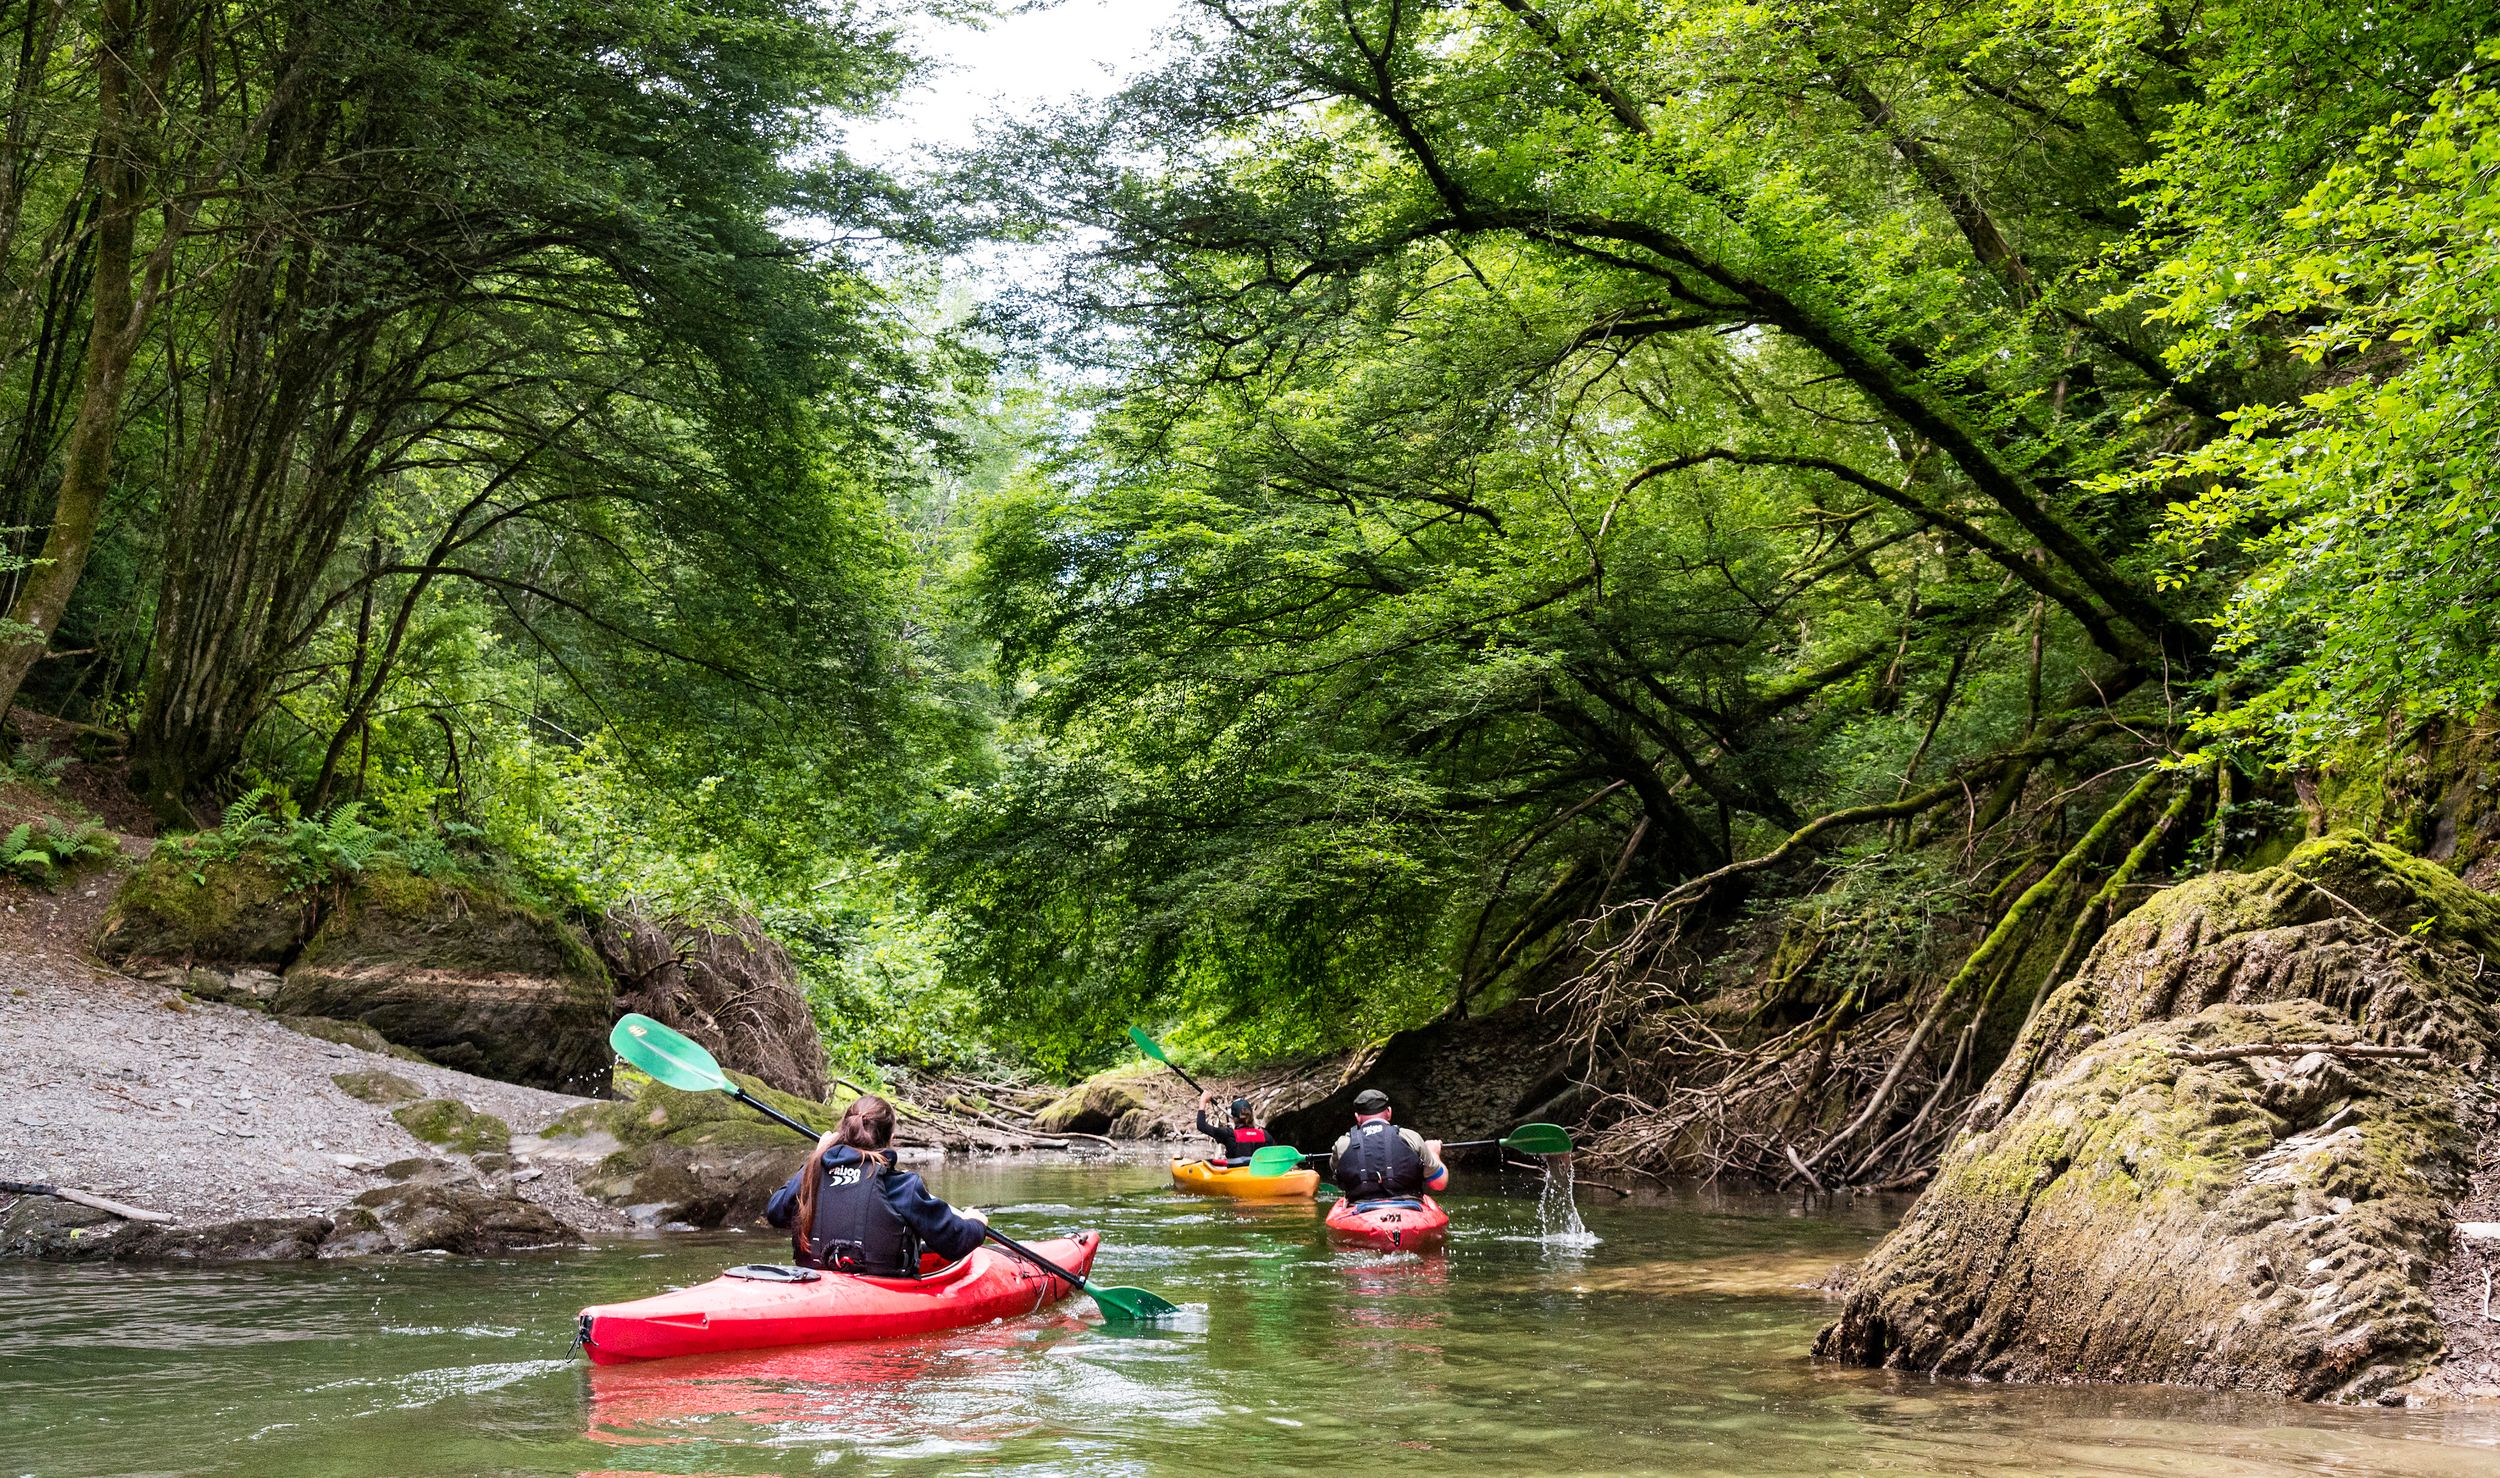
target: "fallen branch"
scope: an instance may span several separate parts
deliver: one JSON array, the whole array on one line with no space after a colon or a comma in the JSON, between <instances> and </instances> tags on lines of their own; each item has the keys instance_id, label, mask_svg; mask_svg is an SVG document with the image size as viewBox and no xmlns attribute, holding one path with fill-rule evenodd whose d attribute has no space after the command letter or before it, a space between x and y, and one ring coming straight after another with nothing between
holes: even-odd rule
<instances>
[{"instance_id":1,"label":"fallen branch","mask_svg":"<svg viewBox=\"0 0 2500 1478\"><path fill-rule=\"evenodd\" d=\"M2292 1043L2260 1043L2210 1048L2173 1048L2172 1055L2184 1061L2198 1063L2266 1057L2300 1057L2315 1053L2338 1057L2422 1060L2436 1056L2431 1049L2419 1046L2358 1043L2296 1042Z\"/></svg>"},{"instance_id":2,"label":"fallen branch","mask_svg":"<svg viewBox=\"0 0 2500 1478\"><path fill-rule=\"evenodd\" d=\"M0 1181L0 1192L51 1197L103 1211L122 1219L153 1223L170 1223L175 1219L171 1213L141 1208L83 1191L42 1183Z\"/></svg>"}]
</instances>

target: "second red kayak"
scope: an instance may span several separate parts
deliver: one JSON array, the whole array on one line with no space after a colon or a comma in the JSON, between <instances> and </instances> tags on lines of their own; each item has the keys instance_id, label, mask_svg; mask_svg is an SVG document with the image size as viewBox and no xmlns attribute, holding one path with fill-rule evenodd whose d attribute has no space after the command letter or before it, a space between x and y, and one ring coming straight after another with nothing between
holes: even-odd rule
<instances>
[{"instance_id":1,"label":"second red kayak","mask_svg":"<svg viewBox=\"0 0 2500 1478\"><path fill-rule=\"evenodd\" d=\"M1364 1203L1359 1206L1341 1199L1327 1212L1326 1225L1339 1238L1398 1250L1409 1250L1441 1241L1450 1219L1430 1196L1413 1199Z\"/></svg>"},{"instance_id":2,"label":"second red kayak","mask_svg":"<svg viewBox=\"0 0 2500 1478\"><path fill-rule=\"evenodd\" d=\"M579 1341L593 1363L610 1364L713 1352L908 1336L1028 1315L1074 1292L1067 1282L995 1246L984 1245L963 1259L916 1279L873 1277L828 1272L806 1282L764 1281L729 1273L700 1285L627 1302L589 1307L579 1314ZM1099 1245L1099 1234L1088 1230L1073 1237L1035 1242L1031 1250L1080 1277L1088 1275Z\"/></svg>"}]
</instances>

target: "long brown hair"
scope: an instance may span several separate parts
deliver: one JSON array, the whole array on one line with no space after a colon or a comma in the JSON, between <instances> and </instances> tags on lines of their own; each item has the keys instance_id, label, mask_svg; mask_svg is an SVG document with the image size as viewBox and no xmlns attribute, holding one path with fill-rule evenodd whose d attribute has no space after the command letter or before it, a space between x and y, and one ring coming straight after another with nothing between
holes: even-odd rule
<instances>
[{"instance_id":1,"label":"long brown hair","mask_svg":"<svg viewBox=\"0 0 2500 1478\"><path fill-rule=\"evenodd\" d=\"M819 1187L823 1179L822 1157L833 1148L845 1145L859 1150L877 1173L893 1163L888 1149L895 1125L895 1111L889 1102L876 1094L862 1094L849 1104L837 1128L823 1135L811 1151L800 1179L792 1230L801 1240L812 1236Z\"/></svg>"}]
</instances>

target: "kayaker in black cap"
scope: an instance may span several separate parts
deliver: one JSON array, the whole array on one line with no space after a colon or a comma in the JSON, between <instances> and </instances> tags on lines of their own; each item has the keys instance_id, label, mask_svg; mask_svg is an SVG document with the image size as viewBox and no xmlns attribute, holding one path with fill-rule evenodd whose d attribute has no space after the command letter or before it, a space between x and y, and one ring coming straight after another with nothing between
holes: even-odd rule
<instances>
[{"instance_id":1,"label":"kayaker in black cap","mask_svg":"<svg viewBox=\"0 0 2500 1478\"><path fill-rule=\"evenodd\" d=\"M1208 1111L1214 1100L1214 1089L1202 1089L1198 1102L1196 1121L1198 1130L1216 1141L1223 1149L1222 1162L1229 1165L1246 1164L1254 1150L1271 1143L1267 1132L1254 1123L1254 1109L1248 1098L1236 1097L1230 1102L1230 1126L1219 1125L1211 1121Z\"/></svg>"},{"instance_id":2,"label":"kayaker in black cap","mask_svg":"<svg viewBox=\"0 0 2500 1478\"><path fill-rule=\"evenodd\" d=\"M771 1225L792 1229L794 1259L800 1266L880 1276L918 1276L923 1249L952 1262L969 1254L984 1241L986 1218L979 1210L959 1213L929 1193L919 1175L898 1169L889 1148L896 1118L891 1104L875 1094L863 1094L849 1105L838 1128L821 1137L807 1164L770 1198L764 1214Z\"/></svg>"},{"instance_id":3,"label":"kayaker in black cap","mask_svg":"<svg viewBox=\"0 0 2500 1478\"><path fill-rule=\"evenodd\" d=\"M1440 1143L1390 1123L1392 1106L1384 1093L1367 1087L1354 1097L1355 1127L1337 1141L1333 1150L1333 1178L1344 1190L1346 1201L1357 1203L1410 1198L1446 1188L1449 1170L1440 1160Z\"/></svg>"}]
</instances>

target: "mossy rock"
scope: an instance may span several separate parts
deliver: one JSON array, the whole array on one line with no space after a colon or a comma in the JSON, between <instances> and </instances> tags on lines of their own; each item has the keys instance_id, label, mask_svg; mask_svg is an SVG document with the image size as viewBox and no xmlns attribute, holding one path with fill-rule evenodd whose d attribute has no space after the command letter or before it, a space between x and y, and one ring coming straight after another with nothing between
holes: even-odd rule
<instances>
[{"instance_id":1,"label":"mossy rock","mask_svg":"<svg viewBox=\"0 0 2500 1478\"><path fill-rule=\"evenodd\" d=\"M473 882L424 878L394 864L376 864L349 889L287 971L272 1008L290 1014L353 1020L445 1067L557 1091L583 1091L601 1081L609 1059L605 1036L613 1011L613 992L606 973L569 926L507 894Z\"/></svg>"},{"instance_id":2,"label":"mossy rock","mask_svg":"<svg viewBox=\"0 0 2500 1478\"><path fill-rule=\"evenodd\" d=\"M1928 1191L1868 1261L1817 1352L1856 1363L1998 1380L2155 1382L2264 1390L2311 1399L2391 1400L2438 1359L2446 1343L2428 1287L2491 1122L2490 1103L2476 1091L2500 1017L2500 909L2441 868L2354 836L2306 842L2274 869L2202 877L2162 893L2111 928L2076 975L2050 995L1981 1095ZM2419 1058L2361 1057L2332 1051L2191 1062L2188 1050L2280 1044L2418 1046Z\"/></svg>"},{"instance_id":3,"label":"mossy rock","mask_svg":"<svg viewBox=\"0 0 2500 1478\"><path fill-rule=\"evenodd\" d=\"M1079 1133L1106 1135L1123 1116L1145 1110L1146 1106L1121 1078L1124 1074L1099 1074L1072 1088L1034 1117L1035 1131L1045 1134Z\"/></svg>"},{"instance_id":4,"label":"mossy rock","mask_svg":"<svg viewBox=\"0 0 2500 1478\"><path fill-rule=\"evenodd\" d=\"M418 1085L388 1070L375 1069L367 1071L336 1074L331 1078L334 1084L349 1095L369 1103L386 1106L411 1103L427 1096Z\"/></svg>"},{"instance_id":5,"label":"mossy rock","mask_svg":"<svg viewBox=\"0 0 2500 1478\"><path fill-rule=\"evenodd\" d=\"M682 1092L634 1074L620 1074L620 1086L634 1097L583 1105L567 1112L544 1131L545 1137L559 1139L605 1134L621 1145L578 1181L582 1191L620 1209L640 1224L711 1226L747 1223L761 1214L765 1200L800 1164L808 1144L788 1128L768 1121L723 1094ZM847 1098L819 1103L782 1093L745 1074L731 1074L742 1088L802 1122L829 1128L838 1122Z\"/></svg>"},{"instance_id":6,"label":"mossy rock","mask_svg":"<svg viewBox=\"0 0 2500 1478\"><path fill-rule=\"evenodd\" d=\"M461 1154L508 1153L512 1139L508 1125L497 1116L481 1113L455 1100L444 1098L426 1098L394 1110L391 1117L416 1138Z\"/></svg>"},{"instance_id":7,"label":"mossy rock","mask_svg":"<svg viewBox=\"0 0 2500 1478\"><path fill-rule=\"evenodd\" d=\"M130 872L100 926L95 947L101 956L124 966L212 964L226 968L283 966L313 929L317 904L312 894L295 889L281 869L252 857L213 862L193 856L177 843L162 846Z\"/></svg>"}]
</instances>

